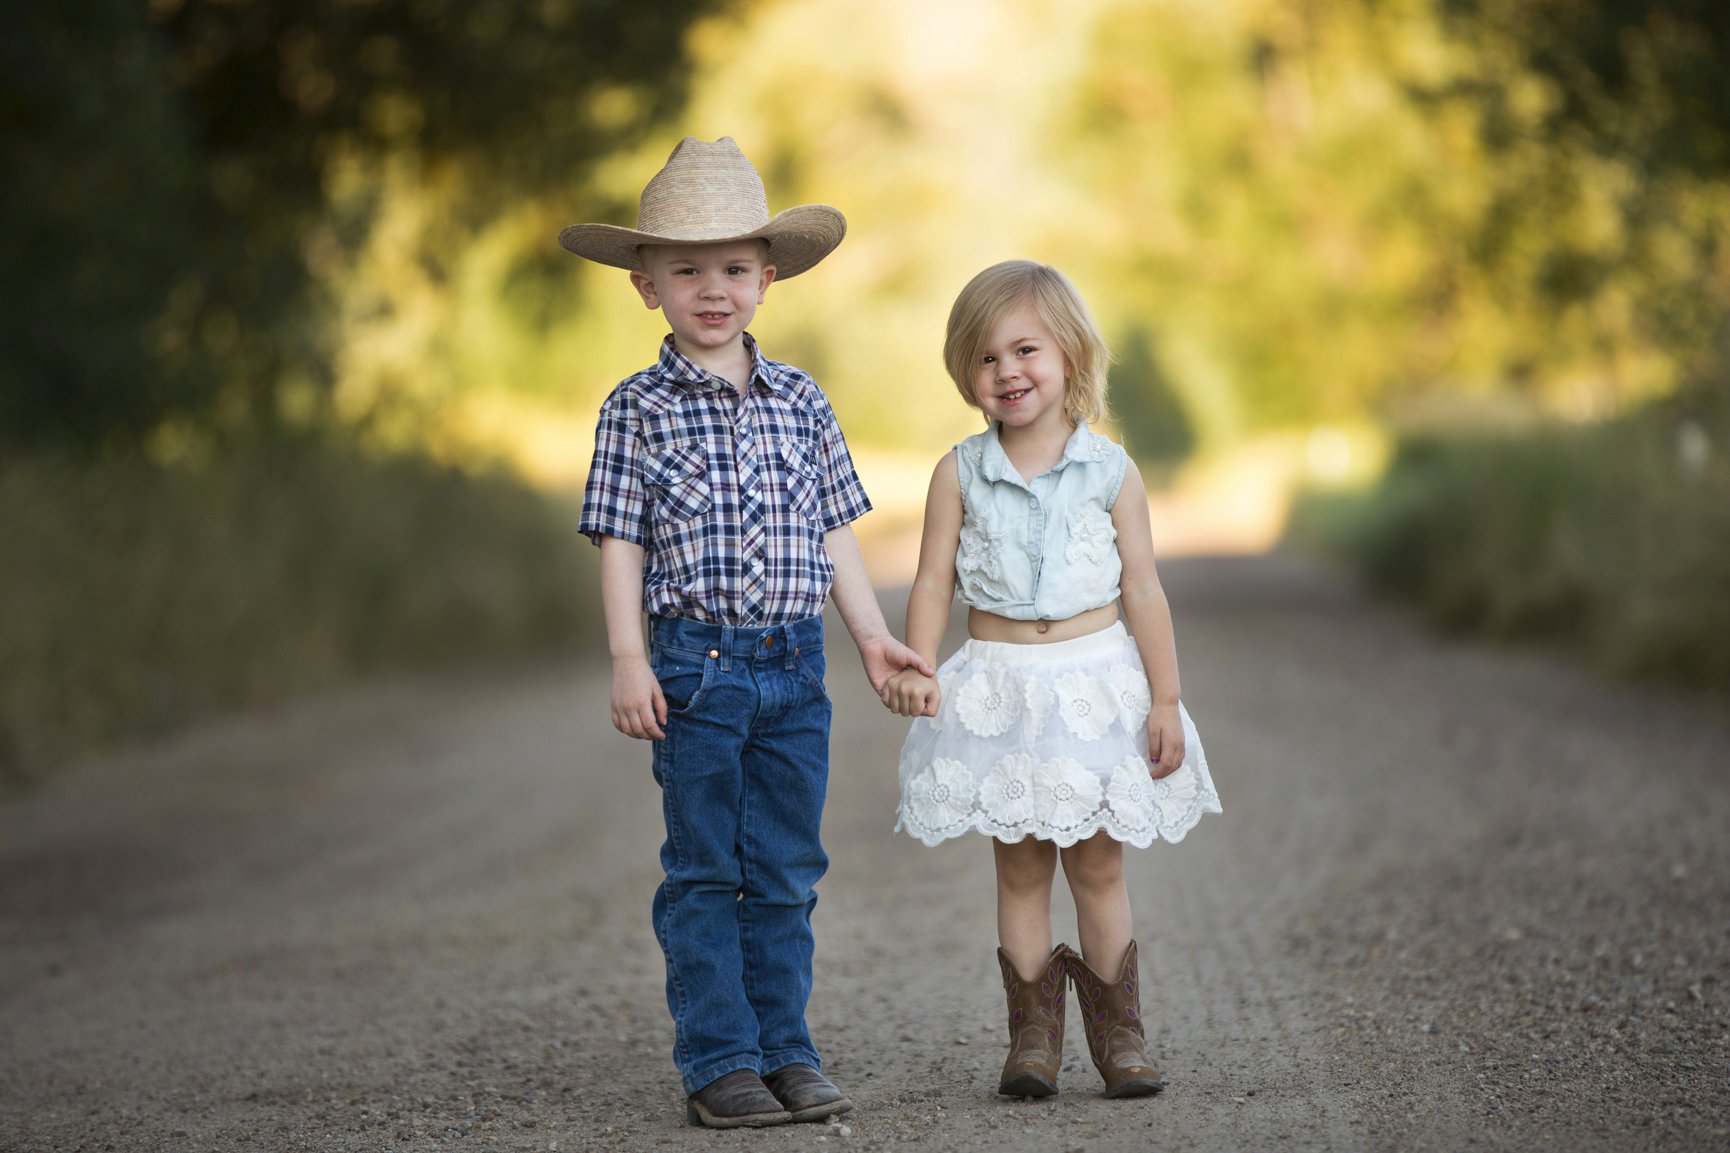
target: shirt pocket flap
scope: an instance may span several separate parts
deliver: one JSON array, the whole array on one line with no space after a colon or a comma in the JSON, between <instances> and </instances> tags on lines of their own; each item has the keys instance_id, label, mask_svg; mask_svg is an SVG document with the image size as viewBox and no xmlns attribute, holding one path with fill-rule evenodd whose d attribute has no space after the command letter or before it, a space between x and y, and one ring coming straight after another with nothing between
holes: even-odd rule
<instances>
[{"instance_id":1,"label":"shirt pocket flap","mask_svg":"<svg viewBox=\"0 0 1730 1153\"><path fill-rule=\"evenodd\" d=\"M779 452L785 471L785 481L792 510L809 521L820 520L822 503L821 494L823 475L820 459L806 443L791 437L780 439Z\"/></svg>"},{"instance_id":2,"label":"shirt pocket flap","mask_svg":"<svg viewBox=\"0 0 1730 1153\"><path fill-rule=\"evenodd\" d=\"M706 464L706 449L699 441L675 446L659 454L646 456L644 467L644 479L650 486L673 486L683 484L704 475Z\"/></svg>"},{"instance_id":3,"label":"shirt pocket flap","mask_svg":"<svg viewBox=\"0 0 1730 1153\"><path fill-rule=\"evenodd\" d=\"M821 466L813 451L802 442L791 438L785 438L780 441L780 451L783 460L789 470L807 479L820 479L823 473Z\"/></svg>"}]
</instances>

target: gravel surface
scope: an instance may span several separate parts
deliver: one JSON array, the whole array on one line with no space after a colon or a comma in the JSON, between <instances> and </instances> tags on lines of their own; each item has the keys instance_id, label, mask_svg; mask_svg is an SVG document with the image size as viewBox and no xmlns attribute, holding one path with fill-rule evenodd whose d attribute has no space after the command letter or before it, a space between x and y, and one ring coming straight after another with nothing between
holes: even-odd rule
<instances>
[{"instance_id":1,"label":"gravel surface","mask_svg":"<svg viewBox=\"0 0 1730 1153\"><path fill-rule=\"evenodd\" d=\"M1711 703L1601 680L1541 656L1435 639L1400 613L1364 603L1342 580L1284 557L1168 562L1186 689L1226 806L1178 845L1129 854L1150 1032L1171 1087L1153 1100L1106 1102L1073 1030L1060 1097L1036 1103L994 1097L1004 1035L994 953L990 853L980 837L928 849L891 834L902 723L880 709L838 628L829 672L837 713L812 1022L832 1074L859 1106L838 1124L719 1134L684 1126L648 909L661 833L646 748L611 732L605 668L591 664L395 683L235 719L87 764L0 808L0 1150L723 1150L1538 1149L1730 1149L1730 717Z\"/></svg>"}]
</instances>

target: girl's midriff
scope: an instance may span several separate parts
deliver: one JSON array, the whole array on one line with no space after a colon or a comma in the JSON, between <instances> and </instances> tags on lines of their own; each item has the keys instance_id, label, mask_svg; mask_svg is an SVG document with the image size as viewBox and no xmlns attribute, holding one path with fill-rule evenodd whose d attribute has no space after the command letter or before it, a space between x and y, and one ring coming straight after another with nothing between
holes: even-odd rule
<instances>
[{"instance_id":1,"label":"girl's midriff","mask_svg":"<svg viewBox=\"0 0 1730 1153\"><path fill-rule=\"evenodd\" d=\"M975 608L969 608L968 629L970 637L982 641L1027 644L1050 643L1074 639L1108 628L1119 620L1116 602L1061 620L1014 620Z\"/></svg>"}]
</instances>

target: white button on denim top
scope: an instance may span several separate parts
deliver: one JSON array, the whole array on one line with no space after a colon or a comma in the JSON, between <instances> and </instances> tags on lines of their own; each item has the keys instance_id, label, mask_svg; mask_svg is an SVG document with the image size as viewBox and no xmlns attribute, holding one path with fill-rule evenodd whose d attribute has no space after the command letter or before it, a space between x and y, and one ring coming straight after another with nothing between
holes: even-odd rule
<instances>
[{"instance_id":1,"label":"white button on denim top","mask_svg":"<svg viewBox=\"0 0 1730 1153\"><path fill-rule=\"evenodd\" d=\"M957 594L967 605L1016 620L1061 620L1116 601L1122 571L1111 512L1126 470L1127 457L1122 447L1078 424L1056 466L1025 481L1004 453L996 424L955 446L964 516L956 559Z\"/></svg>"}]
</instances>

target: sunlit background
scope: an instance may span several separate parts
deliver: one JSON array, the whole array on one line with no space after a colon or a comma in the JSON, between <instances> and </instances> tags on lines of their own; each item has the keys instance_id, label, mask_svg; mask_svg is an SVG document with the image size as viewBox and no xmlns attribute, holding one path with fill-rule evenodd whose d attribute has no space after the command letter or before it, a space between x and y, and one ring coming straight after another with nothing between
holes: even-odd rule
<instances>
[{"instance_id":1,"label":"sunlit background","mask_svg":"<svg viewBox=\"0 0 1730 1153\"><path fill-rule=\"evenodd\" d=\"M580 645L596 636L587 545L571 532L599 400L651 357L663 330L617 272L569 257L553 237L577 220L634 224L636 195L681 136L735 137L766 178L772 210L816 200L847 214L848 240L813 273L772 289L754 330L770 354L814 371L833 399L879 510L860 525L881 581L903 579L931 463L978 424L941 372L941 328L954 293L982 266L1014 256L1058 264L1089 298L1116 352L1111 424L1156 480L1156 540L1165 554L1263 550L1294 540L1330 551L1454 625L1560 637L1616 668L1730 692L1730 183L1730 16L1713 0L694 0L652 4L428 0L84 0L34 7L5 38L5 349L0 368L0 775L34 771L89 745L234 703L391 668Z\"/></svg>"}]
</instances>

